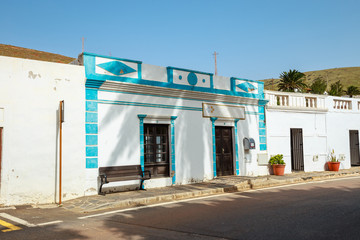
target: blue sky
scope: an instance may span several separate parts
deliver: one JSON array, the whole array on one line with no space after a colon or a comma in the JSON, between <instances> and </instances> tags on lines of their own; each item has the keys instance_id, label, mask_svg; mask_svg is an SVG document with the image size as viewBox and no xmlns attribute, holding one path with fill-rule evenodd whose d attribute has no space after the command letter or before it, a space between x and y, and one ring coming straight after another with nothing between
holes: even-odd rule
<instances>
[{"instance_id":1,"label":"blue sky","mask_svg":"<svg viewBox=\"0 0 360 240\"><path fill-rule=\"evenodd\" d=\"M66 1L33 1L1 0L0 29L0 43L24 47L76 57L82 50L81 38L85 36L85 51L105 55L142 61L154 65L179 67L214 73L214 51L218 51L218 74L223 76L247 78L256 80L277 77L283 71L294 69L301 71L310 71L330 68L360 66L360 0L264 0L260 1L226 0L217 1L207 0L162 1L158 0L114 1Z\"/></svg>"}]
</instances>

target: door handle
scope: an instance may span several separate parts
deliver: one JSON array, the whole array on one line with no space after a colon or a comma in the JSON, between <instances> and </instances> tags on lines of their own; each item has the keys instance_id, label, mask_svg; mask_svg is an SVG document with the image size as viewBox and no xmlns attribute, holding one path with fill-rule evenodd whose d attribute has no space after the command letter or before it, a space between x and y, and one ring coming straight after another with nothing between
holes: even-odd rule
<instances>
[{"instance_id":1,"label":"door handle","mask_svg":"<svg viewBox=\"0 0 360 240\"><path fill-rule=\"evenodd\" d=\"M224 154L224 148L222 148L222 154Z\"/></svg>"}]
</instances>

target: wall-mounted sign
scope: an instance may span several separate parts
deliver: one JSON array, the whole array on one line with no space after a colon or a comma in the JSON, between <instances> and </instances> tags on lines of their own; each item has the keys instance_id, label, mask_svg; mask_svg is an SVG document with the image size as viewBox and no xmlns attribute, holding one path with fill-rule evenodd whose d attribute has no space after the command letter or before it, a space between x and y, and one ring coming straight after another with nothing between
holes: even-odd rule
<instances>
[{"instance_id":1,"label":"wall-mounted sign","mask_svg":"<svg viewBox=\"0 0 360 240\"><path fill-rule=\"evenodd\" d=\"M224 118L239 119L244 120L245 118L245 107L241 106L226 105L218 104L203 103L203 117L211 117Z\"/></svg>"}]
</instances>

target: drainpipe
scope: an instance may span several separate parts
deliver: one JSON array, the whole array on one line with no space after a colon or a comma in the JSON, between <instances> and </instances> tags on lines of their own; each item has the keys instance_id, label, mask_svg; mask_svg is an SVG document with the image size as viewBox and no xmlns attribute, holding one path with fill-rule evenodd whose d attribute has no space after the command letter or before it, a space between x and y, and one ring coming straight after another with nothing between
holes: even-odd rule
<instances>
[{"instance_id":1,"label":"drainpipe","mask_svg":"<svg viewBox=\"0 0 360 240\"><path fill-rule=\"evenodd\" d=\"M59 126L60 130L59 133L60 137L59 138L59 205L63 204L62 203L62 124L64 121L64 100L62 100L61 102L60 100L59 115Z\"/></svg>"}]
</instances>

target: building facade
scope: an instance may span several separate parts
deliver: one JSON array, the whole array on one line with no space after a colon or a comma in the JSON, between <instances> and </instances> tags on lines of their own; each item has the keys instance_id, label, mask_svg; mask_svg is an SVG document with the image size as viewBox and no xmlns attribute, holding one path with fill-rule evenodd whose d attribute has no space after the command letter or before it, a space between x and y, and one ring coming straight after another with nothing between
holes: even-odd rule
<instances>
[{"instance_id":1,"label":"building facade","mask_svg":"<svg viewBox=\"0 0 360 240\"><path fill-rule=\"evenodd\" d=\"M360 164L359 159L360 100L320 95L264 91L264 83L241 78L216 76L211 73L173 67L159 67L131 60L85 53L78 58L79 65L68 65L0 56L0 204L7 205L59 202L60 186L63 201L83 196L97 194L99 189L99 167L137 165L152 172L152 179L144 182L145 188L160 187L206 181L216 177L229 175L248 176L269 175L268 158L273 155L283 154L286 162L286 173L297 171L323 171L327 169L326 163L332 149L340 160L342 170ZM105 184L104 191L124 190L139 184L135 181ZM65 102L65 121L62 125L62 161L60 164L60 144L59 101Z\"/></svg>"}]
</instances>

